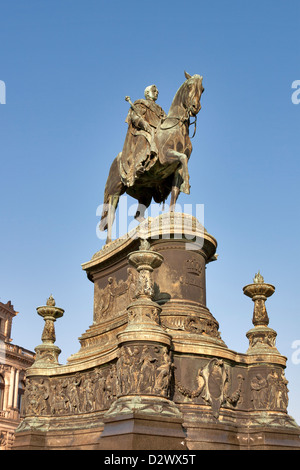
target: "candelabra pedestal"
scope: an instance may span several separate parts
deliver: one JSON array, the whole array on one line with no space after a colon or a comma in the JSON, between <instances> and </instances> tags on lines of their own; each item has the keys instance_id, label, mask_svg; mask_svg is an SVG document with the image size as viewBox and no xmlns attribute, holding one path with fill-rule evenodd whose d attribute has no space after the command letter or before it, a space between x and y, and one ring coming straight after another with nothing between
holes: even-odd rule
<instances>
[{"instance_id":1,"label":"candelabra pedestal","mask_svg":"<svg viewBox=\"0 0 300 470\"><path fill-rule=\"evenodd\" d=\"M59 318L63 316L64 310L57 307L54 299L51 294L46 303L46 306L42 306L37 308L37 313L44 318L45 323L42 335L42 344L37 346L35 349L36 355L35 361L31 367L31 369L43 368L48 367L52 368L54 366L59 366L58 357L61 352L60 348L54 344L56 340L55 329L54 322Z\"/></svg>"},{"instance_id":2,"label":"candelabra pedestal","mask_svg":"<svg viewBox=\"0 0 300 470\"><path fill-rule=\"evenodd\" d=\"M268 354L280 354L275 345L277 332L269 327L269 319L265 304L267 298L273 295L275 291L275 287L273 285L265 283L263 278L260 273L257 273L254 278L253 283L245 286L243 289L244 294L252 299L254 303L253 317L252 321L254 328L250 329L246 334L249 341L249 348L246 354L257 354L261 353Z\"/></svg>"}]
</instances>

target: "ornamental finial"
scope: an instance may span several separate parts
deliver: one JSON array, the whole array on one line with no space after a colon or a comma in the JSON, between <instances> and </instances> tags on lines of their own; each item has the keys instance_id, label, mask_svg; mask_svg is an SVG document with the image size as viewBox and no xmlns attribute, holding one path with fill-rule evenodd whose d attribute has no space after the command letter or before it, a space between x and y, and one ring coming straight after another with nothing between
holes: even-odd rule
<instances>
[{"instance_id":1,"label":"ornamental finial","mask_svg":"<svg viewBox=\"0 0 300 470\"><path fill-rule=\"evenodd\" d=\"M260 271L257 272L259 273L256 273L253 279L254 284L262 284L264 283L264 279L262 275L261 276Z\"/></svg>"},{"instance_id":2,"label":"ornamental finial","mask_svg":"<svg viewBox=\"0 0 300 470\"><path fill-rule=\"evenodd\" d=\"M47 298L46 305L49 306L54 306L56 305L55 300L52 295L52 293L48 299Z\"/></svg>"}]
</instances>

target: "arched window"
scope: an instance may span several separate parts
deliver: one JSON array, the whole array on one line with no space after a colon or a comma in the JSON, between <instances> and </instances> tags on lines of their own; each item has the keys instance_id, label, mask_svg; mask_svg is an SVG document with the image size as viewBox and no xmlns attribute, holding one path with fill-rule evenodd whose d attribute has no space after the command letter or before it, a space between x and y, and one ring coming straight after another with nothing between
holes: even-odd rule
<instances>
[{"instance_id":1,"label":"arched window","mask_svg":"<svg viewBox=\"0 0 300 470\"><path fill-rule=\"evenodd\" d=\"M0 375L0 410L3 410L4 394L5 383L4 379L2 375Z\"/></svg>"},{"instance_id":2,"label":"arched window","mask_svg":"<svg viewBox=\"0 0 300 470\"><path fill-rule=\"evenodd\" d=\"M17 406L20 412L21 412L22 400L25 389L25 384L23 380L21 380L19 381L18 394L18 401Z\"/></svg>"}]
</instances>

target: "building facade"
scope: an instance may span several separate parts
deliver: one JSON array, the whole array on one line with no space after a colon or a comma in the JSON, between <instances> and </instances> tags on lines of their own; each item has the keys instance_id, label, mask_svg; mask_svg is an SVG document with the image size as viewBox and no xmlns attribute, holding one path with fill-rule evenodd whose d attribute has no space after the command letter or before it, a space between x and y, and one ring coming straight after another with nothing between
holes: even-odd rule
<instances>
[{"instance_id":1,"label":"building facade","mask_svg":"<svg viewBox=\"0 0 300 470\"><path fill-rule=\"evenodd\" d=\"M20 413L22 398L25 387L25 377L26 369L30 367L34 361L35 355L34 353L17 345L12 344L11 333L13 318L18 314L9 300L6 304L0 302L0 450L10 450L14 440L14 432L20 422Z\"/></svg>"}]
</instances>

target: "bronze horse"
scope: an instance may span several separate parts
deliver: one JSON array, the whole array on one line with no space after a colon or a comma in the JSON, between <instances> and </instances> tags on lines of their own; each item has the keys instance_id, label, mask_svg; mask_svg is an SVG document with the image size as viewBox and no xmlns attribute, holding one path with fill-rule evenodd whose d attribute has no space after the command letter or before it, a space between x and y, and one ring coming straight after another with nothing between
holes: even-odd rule
<instances>
[{"instance_id":1,"label":"bronze horse","mask_svg":"<svg viewBox=\"0 0 300 470\"><path fill-rule=\"evenodd\" d=\"M203 77L198 75L191 76L185 72L186 79L176 93L167 116L157 128L154 139L158 152L157 159L151 168L138 176L132 187L128 187L122 180L120 168L120 161L121 153L115 158L111 166L105 188L103 210L100 223L100 230L107 230L107 243L111 241L112 226L120 195L126 193L139 201L138 208L135 217L138 221L144 220L144 212L151 202L152 198L158 203L164 202L171 192L170 211L173 211L180 192L189 193L189 184L188 163L192 150L192 145L189 135L190 117L192 116L196 119L197 115L201 108L200 102L201 96L204 91L202 84Z\"/></svg>"}]
</instances>

